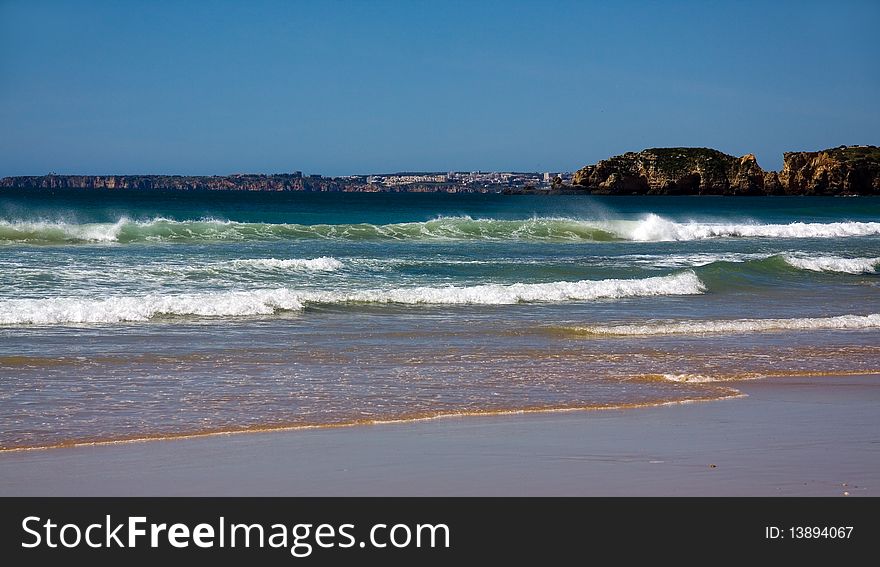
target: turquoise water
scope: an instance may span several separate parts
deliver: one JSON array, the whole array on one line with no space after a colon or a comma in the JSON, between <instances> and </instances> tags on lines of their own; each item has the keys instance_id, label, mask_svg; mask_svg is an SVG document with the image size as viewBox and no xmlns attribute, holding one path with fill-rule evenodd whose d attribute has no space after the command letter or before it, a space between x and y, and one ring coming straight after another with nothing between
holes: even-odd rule
<instances>
[{"instance_id":1,"label":"turquoise water","mask_svg":"<svg viewBox=\"0 0 880 567\"><path fill-rule=\"evenodd\" d=\"M784 375L871 372L880 370L880 277L880 198L798 198L613 197L392 194L144 193L100 192L54 194L22 191L0 193L0 447L13 448L294 426L345 424L505 411L623 407L737 395L733 380Z\"/></svg>"}]
</instances>

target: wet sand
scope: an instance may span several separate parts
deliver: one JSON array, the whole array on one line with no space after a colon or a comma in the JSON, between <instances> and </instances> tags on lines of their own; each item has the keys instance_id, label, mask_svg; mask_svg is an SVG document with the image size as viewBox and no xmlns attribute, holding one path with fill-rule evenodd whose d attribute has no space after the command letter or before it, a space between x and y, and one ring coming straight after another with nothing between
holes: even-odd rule
<instances>
[{"instance_id":1,"label":"wet sand","mask_svg":"<svg viewBox=\"0 0 880 567\"><path fill-rule=\"evenodd\" d=\"M332 495L394 496L411 495L630 495L751 495L880 496L880 375L806 378L779 378L730 384L749 396L745 398L635 409L460 418L370 426L250 434L7 453L0 455L0 496L48 495Z\"/></svg>"}]
</instances>

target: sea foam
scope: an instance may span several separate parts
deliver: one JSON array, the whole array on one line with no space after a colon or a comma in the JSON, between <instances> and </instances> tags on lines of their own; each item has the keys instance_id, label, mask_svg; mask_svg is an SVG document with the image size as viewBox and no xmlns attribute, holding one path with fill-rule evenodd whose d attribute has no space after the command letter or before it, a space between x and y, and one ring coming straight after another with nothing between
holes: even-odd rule
<instances>
[{"instance_id":1,"label":"sea foam","mask_svg":"<svg viewBox=\"0 0 880 567\"><path fill-rule=\"evenodd\" d=\"M335 291L300 291L283 288L262 290L211 292L188 294L151 294L137 297L125 296L96 299L70 298L15 299L0 300L0 325L43 324L113 323L128 321L145 321L162 316L236 317L274 314L278 311L300 311L308 304L389 303L409 305L427 304L442 305L501 305L528 302L555 302L653 296L700 294L705 289L698 277L690 271L672 275L629 280L623 279L589 280L573 282L495 284L468 286L424 287Z\"/></svg>"},{"instance_id":2,"label":"sea foam","mask_svg":"<svg viewBox=\"0 0 880 567\"><path fill-rule=\"evenodd\" d=\"M310 292L302 296L307 302L322 303L370 303L498 305L537 302L554 302L652 296L698 294L705 291L705 287L693 271L688 271L673 275L634 279L585 280L574 282L491 284L470 286L421 287L345 292Z\"/></svg>"},{"instance_id":3,"label":"sea foam","mask_svg":"<svg viewBox=\"0 0 880 567\"><path fill-rule=\"evenodd\" d=\"M0 242L46 243L235 241L296 239L361 240L498 240L580 242L625 240L646 242L651 241L685 241L715 238L836 238L880 235L880 222L854 222L767 224L751 223L677 222L652 213L636 220L611 220L556 217L535 217L517 220L475 219L468 216L440 217L428 221L385 224L297 224L247 223L209 218L179 221L160 217L137 221L121 218L112 223L79 224L60 221L20 221L0 220Z\"/></svg>"},{"instance_id":4,"label":"sea foam","mask_svg":"<svg viewBox=\"0 0 880 567\"><path fill-rule=\"evenodd\" d=\"M112 223L89 223L81 224L62 221L14 221L0 220L0 241L23 242L117 242L122 229L132 221L123 217Z\"/></svg>"},{"instance_id":5,"label":"sea foam","mask_svg":"<svg viewBox=\"0 0 880 567\"><path fill-rule=\"evenodd\" d=\"M728 237L751 238L833 238L875 235L880 234L880 222L850 222L812 223L796 222L785 224L735 223L685 222L676 222L652 213L636 221L607 221L604 226L611 232L626 240L641 241L686 241Z\"/></svg>"},{"instance_id":6,"label":"sea foam","mask_svg":"<svg viewBox=\"0 0 880 567\"><path fill-rule=\"evenodd\" d=\"M833 272L853 274L876 273L876 268L880 263L880 257L870 258L845 258L834 256L819 256L807 257L786 255L783 258L788 264L799 269L821 272Z\"/></svg>"},{"instance_id":7,"label":"sea foam","mask_svg":"<svg viewBox=\"0 0 880 567\"><path fill-rule=\"evenodd\" d=\"M299 310L304 307L298 295L286 289L160 295L152 294L139 297L120 296L97 299L66 298L18 299L0 301L0 324L10 325L23 324L110 323L129 321L146 321L161 315L186 315L210 317L225 316L229 317L273 314L277 310Z\"/></svg>"},{"instance_id":8,"label":"sea foam","mask_svg":"<svg viewBox=\"0 0 880 567\"><path fill-rule=\"evenodd\" d=\"M729 320L707 320L668 322L653 322L641 324L601 325L570 328L574 332L592 335L625 336L686 335L694 335L714 333L738 333L789 330L856 329L880 328L880 314L858 315L849 314L840 316L808 318L749 319Z\"/></svg>"}]
</instances>

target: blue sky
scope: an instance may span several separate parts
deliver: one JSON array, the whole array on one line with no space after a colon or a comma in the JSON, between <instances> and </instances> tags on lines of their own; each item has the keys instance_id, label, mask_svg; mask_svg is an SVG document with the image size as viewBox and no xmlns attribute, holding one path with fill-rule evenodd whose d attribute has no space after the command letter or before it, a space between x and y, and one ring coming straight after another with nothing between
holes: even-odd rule
<instances>
[{"instance_id":1,"label":"blue sky","mask_svg":"<svg viewBox=\"0 0 880 567\"><path fill-rule=\"evenodd\" d=\"M438 2L230 2L22 1L0 0L0 175L59 173L165 173L198 174L300 171L330 175L408 170L572 170L614 154L656 146L710 146L732 154L755 153L765 169L780 168L783 151L819 149L844 144L880 144L880 1L808 2Z\"/></svg>"}]
</instances>

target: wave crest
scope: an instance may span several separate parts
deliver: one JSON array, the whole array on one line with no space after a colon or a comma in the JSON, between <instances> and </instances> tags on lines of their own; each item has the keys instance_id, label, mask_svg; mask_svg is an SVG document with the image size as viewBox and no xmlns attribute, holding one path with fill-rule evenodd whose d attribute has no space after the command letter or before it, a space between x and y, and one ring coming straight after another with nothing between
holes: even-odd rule
<instances>
[{"instance_id":1,"label":"wave crest","mask_svg":"<svg viewBox=\"0 0 880 567\"><path fill-rule=\"evenodd\" d=\"M15 242L30 242L41 243L114 242L118 241L120 233L125 226L132 222L128 219L123 217L113 223L93 223L79 224L60 221L12 221L0 220L0 241Z\"/></svg>"},{"instance_id":2,"label":"wave crest","mask_svg":"<svg viewBox=\"0 0 880 567\"><path fill-rule=\"evenodd\" d=\"M880 257L872 258L846 258L830 256L803 257L786 255L783 258L786 263L796 268L810 271L823 272L833 272L855 274L876 273L876 266L880 264Z\"/></svg>"},{"instance_id":3,"label":"wave crest","mask_svg":"<svg viewBox=\"0 0 880 567\"><path fill-rule=\"evenodd\" d=\"M125 296L99 299L61 298L0 300L0 325L114 323L128 321L145 321L162 316L236 317L274 314L279 311L299 311L309 304L338 304L359 303L416 305L421 304L446 305L502 305L526 302L555 302L653 296L698 294L704 292L704 285L692 271L672 275L629 280L610 279L528 284L491 284L461 287L428 287L343 291L297 291L284 288L280 289L130 297Z\"/></svg>"},{"instance_id":4,"label":"wave crest","mask_svg":"<svg viewBox=\"0 0 880 567\"><path fill-rule=\"evenodd\" d=\"M113 223L78 224L61 221L18 221L0 220L0 242L47 243L229 241L298 239L379 240L502 240L547 241L684 241L717 238L835 238L880 235L880 222L789 223L785 224L678 222L651 213L638 220L597 220L549 217L538 217L517 220L475 219L468 216L442 217L427 221L386 224L290 224L250 223L211 219L178 221L159 217L144 222L121 218Z\"/></svg>"},{"instance_id":5,"label":"wave crest","mask_svg":"<svg viewBox=\"0 0 880 567\"><path fill-rule=\"evenodd\" d=\"M72 323L109 323L145 321L164 315L188 315L210 317L225 316L229 317L273 314L277 310L300 310L304 307L299 296L286 289L243 291L165 295L149 295L141 297L129 297L125 296L100 299L60 298L30 299L17 299L0 301L0 324L9 325L32 324L44 325Z\"/></svg>"},{"instance_id":6,"label":"wave crest","mask_svg":"<svg viewBox=\"0 0 880 567\"><path fill-rule=\"evenodd\" d=\"M730 223L714 223L693 221L684 223L672 221L655 214L651 213L637 221L611 221L607 223L608 230L626 240L641 241L686 241L728 237L751 238L827 238L865 236L880 234L880 222L849 222L815 223L794 222L786 224Z\"/></svg>"}]
</instances>

